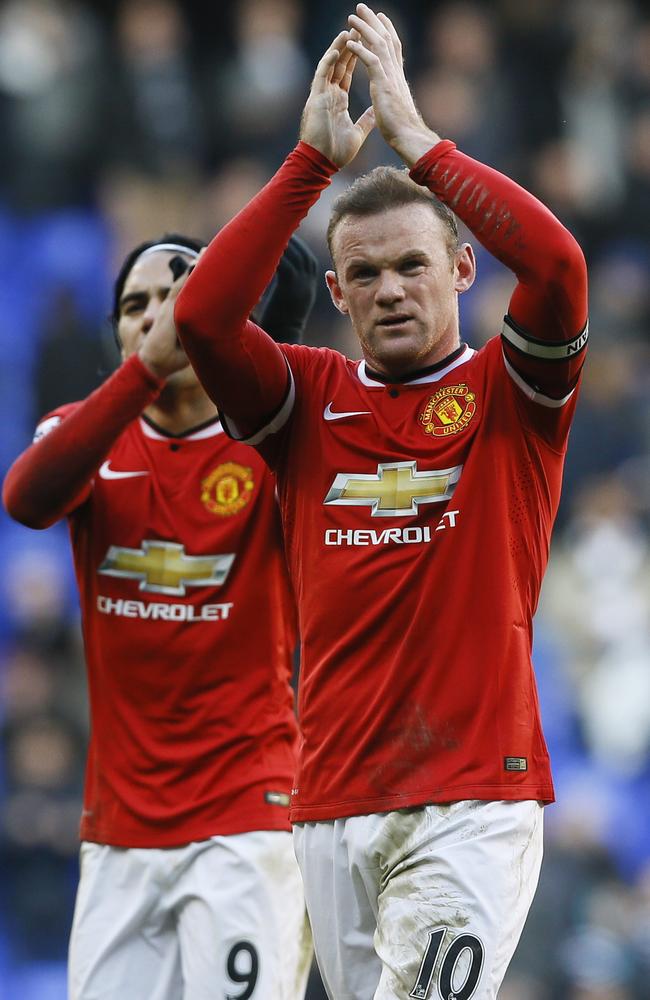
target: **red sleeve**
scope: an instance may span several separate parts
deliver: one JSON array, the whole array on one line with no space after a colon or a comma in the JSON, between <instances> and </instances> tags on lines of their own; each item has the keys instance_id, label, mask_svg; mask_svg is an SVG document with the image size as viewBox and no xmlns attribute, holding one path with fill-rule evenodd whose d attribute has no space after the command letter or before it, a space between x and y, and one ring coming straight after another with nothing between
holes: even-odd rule
<instances>
[{"instance_id":1,"label":"red sleeve","mask_svg":"<svg viewBox=\"0 0 650 1000\"><path fill-rule=\"evenodd\" d=\"M248 436L267 423L282 406L288 392L287 365L282 351L274 341L248 318L270 280L293 232L315 202L337 168L311 146L300 142L271 180L249 204L217 234L203 254L179 294L175 309L175 324L184 347L206 391L242 436Z\"/></svg>"},{"instance_id":2,"label":"red sleeve","mask_svg":"<svg viewBox=\"0 0 650 1000\"><path fill-rule=\"evenodd\" d=\"M3 483L3 502L11 517L32 528L46 528L72 511L89 497L92 478L114 442L126 427L159 393L163 383L146 368L137 356L133 354L106 382L66 415L62 413L58 424L56 414L42 421L43 436L36 435L35 441L12 465Z\"/></svg>"},{"instance_id":3,"label":"red sleeve","mask_svg":"<svg viewBox=\"0 0 650 1000\"><path fill-rule=\"evenodd\" d=\"M458 151L453 143L445 139L424 155L412 169L411 176L417 183L426 186L460 218L486 249L516 274L518 282L511 299L503 330L504 353L512 366L528 383L556 398L561 398L575 385L583 362L587 336L587 271L582 251L573 237L541 202L509 178Z\"/></svg>"}]
</instances>

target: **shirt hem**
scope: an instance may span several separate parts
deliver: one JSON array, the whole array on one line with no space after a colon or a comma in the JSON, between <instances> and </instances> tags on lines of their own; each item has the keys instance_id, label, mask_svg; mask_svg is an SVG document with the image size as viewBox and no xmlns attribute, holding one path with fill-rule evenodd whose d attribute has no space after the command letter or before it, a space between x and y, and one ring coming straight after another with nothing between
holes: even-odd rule
<instances>
[{"instance_id":1,"label":"shirt hem","mask_svg":"<svg viewBox=\"0 0 650 1000\"><path fill-rule=\"evenodd\" d=\"M499 785L455 786L417 793L395 795L310 806L295 806L290 809L290 820L293 824L318 820L332 820L357 815L386 812L423 805L468 800L499 801L519 801L536 800L545 805L555 802L555 794L552 784L530 784L515 787Z\"/></svg>"},{"instance_id":2,"label":"shirt hem","mask_svg":"<svg viewBox=\"0 0 650 1000\"><path fill-rule=\"evenodd\" d=\"M136 833L121 833L111 830L90 827L82 824L80 832L80 840L116 847L131 848L168 848L185 846L190 843L207 840L214 836L226 836L259 831L291 831L291 825L287 817L269 818L265 817L230 823L216 821L209 824L179 830L176 826L171 831L162 831L153 829Z\"/></svg>"}]
</instances>

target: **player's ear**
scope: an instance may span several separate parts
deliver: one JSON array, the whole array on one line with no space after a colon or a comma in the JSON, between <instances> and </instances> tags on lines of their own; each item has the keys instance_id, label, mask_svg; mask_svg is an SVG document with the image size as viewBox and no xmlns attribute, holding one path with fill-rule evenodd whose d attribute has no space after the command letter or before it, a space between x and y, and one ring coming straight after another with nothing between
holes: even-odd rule
<instances>
[{"instance_id":1,"label":"player's ear","mask_svg":"<svg viewBox=\"0 0 650 1000\"><path fill-rule=\"evenodd\" d=\"M455 283L454 287L457 292L461 293L469 289L474 282L476 275L476 262L472 246L468 243L463 243L456 252L455 257L454 269Z\"/></svg>"},{"instance_id":2,"label":"player's ear","mask_svg":"<svg viewBox=\"0 0 650 1000\"><path fill-rule=\"evenodd\" d=\"M337 279L336 272L332 270L327 270L325 276L326 283L332 300L334 305L338 311L345 315L349 313L348 307Z\"/></svg>"}]
</instances>

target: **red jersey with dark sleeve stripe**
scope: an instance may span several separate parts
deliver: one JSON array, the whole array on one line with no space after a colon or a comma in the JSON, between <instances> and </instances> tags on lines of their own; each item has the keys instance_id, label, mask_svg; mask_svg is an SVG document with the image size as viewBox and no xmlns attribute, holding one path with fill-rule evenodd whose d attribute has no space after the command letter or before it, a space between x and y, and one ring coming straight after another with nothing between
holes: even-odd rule
<instances>
[{"instance_id":1,"label":"red jersey with dark sleeve stripe","mask_svg":"<svg viewBox=\"0 0 650 1000\"><path fill-rule=\"evenodd\" d=\"M542 733L531 655L532 626L560 493L562 466L576 393L562 405L517 384L508 371L498 337L476 352L467 347L432 373L408 383L385 385L369 377L364 365L325 349L285 347L295 386L293 409L282 429L257 435L257 447L277 472L288 559L300 613L302 652L299 706L303 743L291 814L294 821L309 821L459 799L554 799L549 760Z\"/></svg>"},{"instance_id":2,"label":"red jersey with dark sleeve stripe","mask_svg":"<svg viewBox=\"0 0 650 1000\"><path fill-rule=\"evenodd\" d=\"M274 478L256 451L228 439L217 420L180 438L167 436L140 418L131 421L113 444L69 519L82 614L92 722L81 829L82 839L128 847L168 847L214 836L263 829L288 829L288 798L294 773L297 733L290 680L296 631L294 609L283 552ZM39 426L45 430L73 419L79 403L51 413Z\"/></svg>"},{"instance_id":3,"label":"red jersey with dark sleeve stripe","mask_svg":"<svg viewBox=\"0 0 650 1000\"><path fill-rule=\"evenodd\" d=\"M503 339L494 338L478 353L465 347L422 376L392 387L370 377L364 366L326 349L278 347L247 319L259 285L324 183L328 162L298 147L262 192L215 238L178 298L177 321L186 348L206 388L220 406L232 433L258 448L277 473L288 557L300 614L302 660L299 704L303 741L292 811L293 821L317 820L458 799L553 799L553 790L531 663L532 626L560 493L562 469L586 334L586 271L580 247L546 208L514 182L441 142L416 164L411 175L448 203L476 237L518 276ZM262 232L256 223L268 213L269 224Z\"/></svg>"}]
</instances>

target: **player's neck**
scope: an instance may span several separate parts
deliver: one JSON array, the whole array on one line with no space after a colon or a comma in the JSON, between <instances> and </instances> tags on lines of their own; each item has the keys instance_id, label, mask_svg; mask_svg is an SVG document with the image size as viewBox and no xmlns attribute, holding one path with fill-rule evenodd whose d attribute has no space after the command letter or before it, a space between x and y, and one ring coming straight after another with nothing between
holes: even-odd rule
<instances>
[{"instance_id":1,"label":"player's neck","mask_svg":"<svg viewBox=\"0 0 650 1000\"><path fill-rule=\"evenodd\" d=\"M178 388L167 385L157 398L144 412L150 421L163 430L175 435L184 433L209 421L217 416L218 412L216 406L200 386Z\"/></svg>"}]
</instances>

